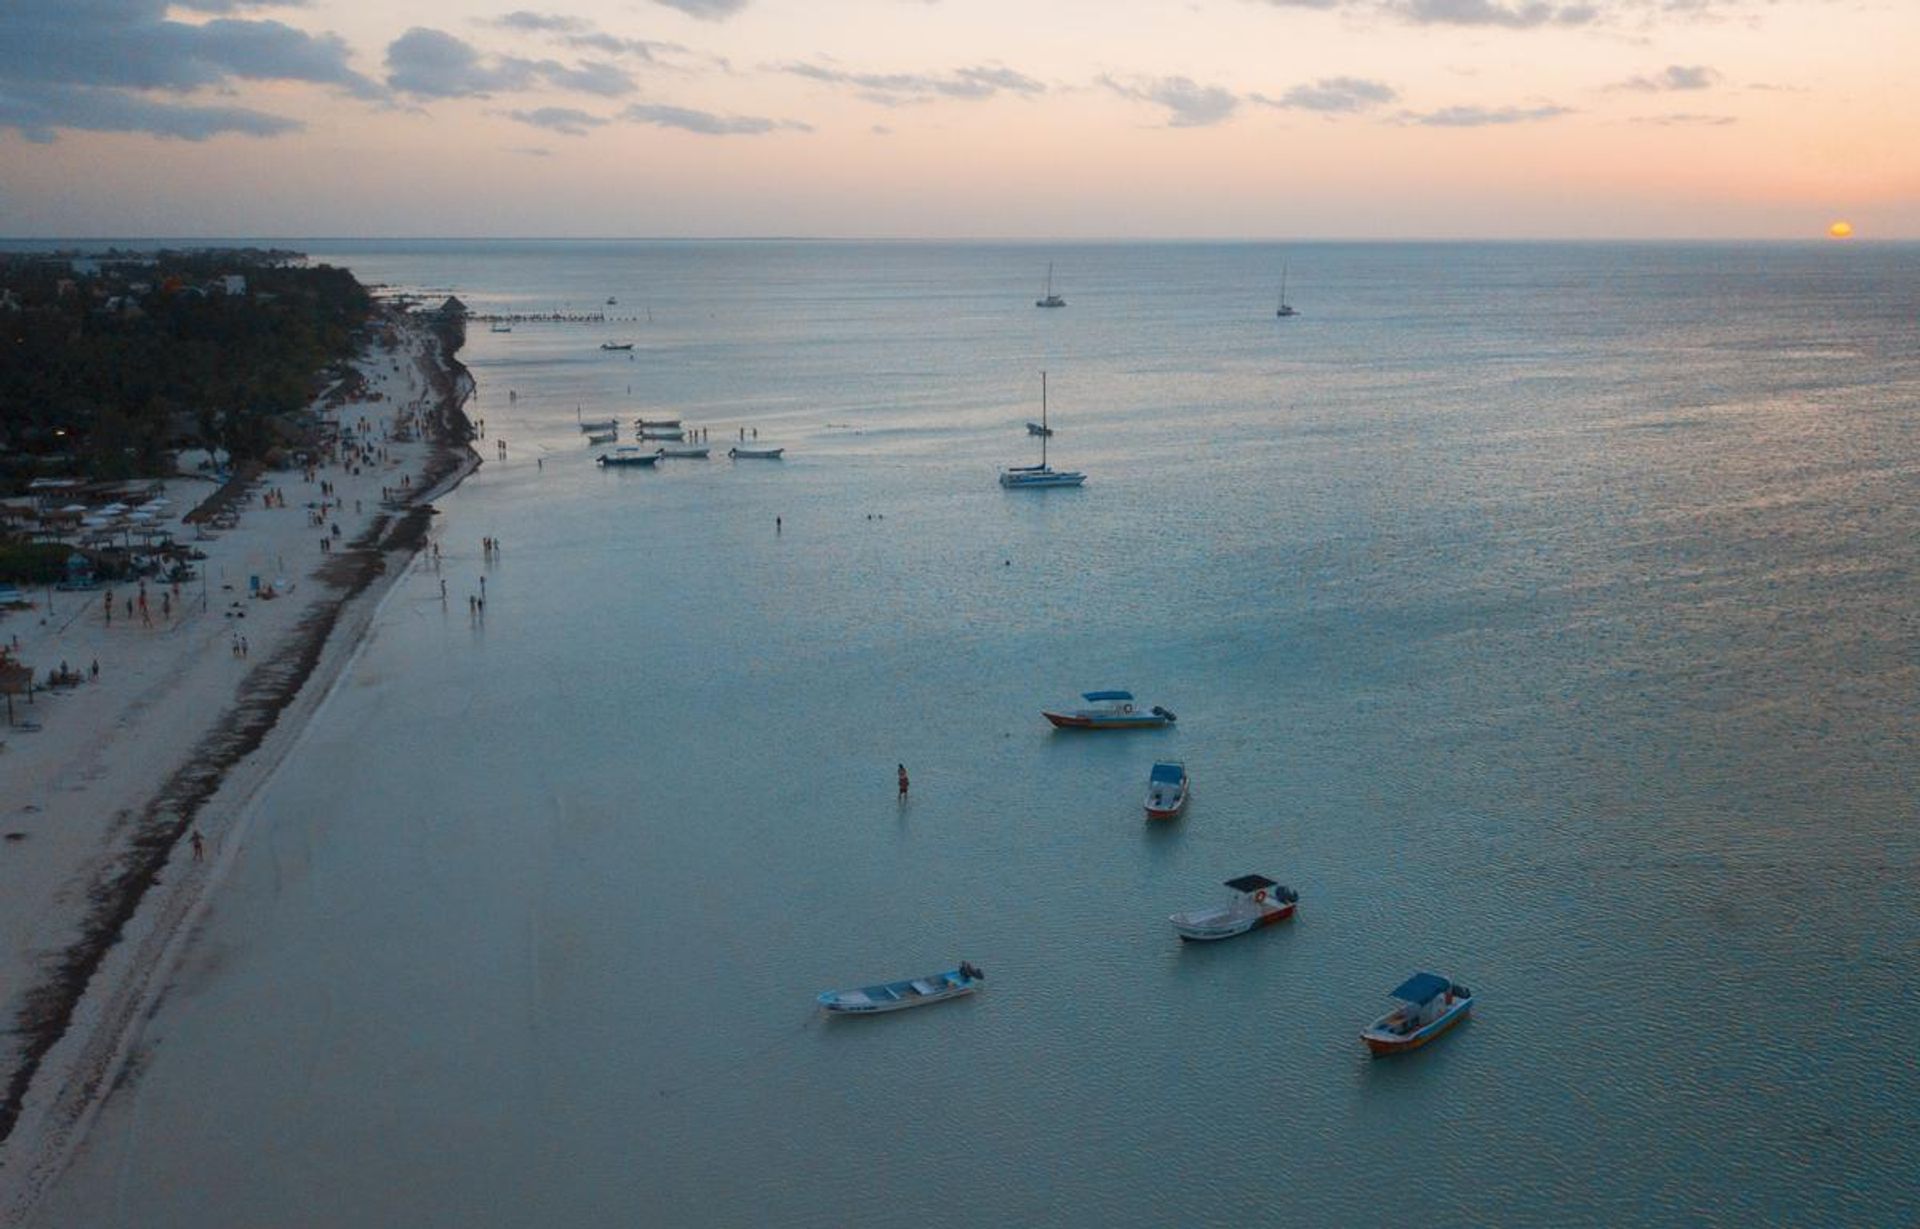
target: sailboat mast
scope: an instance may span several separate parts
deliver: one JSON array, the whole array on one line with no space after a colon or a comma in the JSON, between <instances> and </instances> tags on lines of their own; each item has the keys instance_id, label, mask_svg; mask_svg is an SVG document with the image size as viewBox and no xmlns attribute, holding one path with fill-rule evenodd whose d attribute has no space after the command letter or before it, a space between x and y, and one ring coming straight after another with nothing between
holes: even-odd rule
<instances>
[{"instance_id":1,"label":"sailboat mast","mask_svg":"<svg viewBox=\"0 0 1920 1229\"><path fill-rule=\"evenodd\" d=\"M1042 464L1043 470L1047 463L1047 442L1049 433L1047 421L1047 372L1042 370L1043 409L1041 438L1042 442Z\"/></svg>"}]
</instances>

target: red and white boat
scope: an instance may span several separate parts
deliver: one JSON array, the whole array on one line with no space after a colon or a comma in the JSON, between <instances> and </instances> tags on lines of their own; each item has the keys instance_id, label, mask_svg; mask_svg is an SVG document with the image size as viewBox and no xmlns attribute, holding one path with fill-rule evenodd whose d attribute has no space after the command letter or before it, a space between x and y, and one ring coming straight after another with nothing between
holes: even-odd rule
<instances>
[{"instance_id":1,"label":"red and white boat","mask_svg":"<svg viewBox=\"0 0 1920 1229\"><path fill-rule=\"evenodd\" d=\"M1290 919L1297 911L1298 893L1261 875L1249 874L1224 882L1232 894L1227 905L1172 914L1169 921L1184 941L1211 941L1231 937L1265 926Z\"/></svg>"},{"instance_id":2,"label":"red and white boat","mask_svg":"<svg viewBox=\"0 0 1920 1229\"><path fill-rule=\"evenodd\" d=\"M1172 724L1177 719L1173 713L1157 705L1150 707L1137 706L1131 693L1122 689L1082 693L1087 707L1061 712L1043 710L1043 716L1058 729L1115 729L1154 728Z\"/></svg>"},{"instance_id":3,"label":"red and white boat","mask_svg":"<svg viewBox=\"0 0 1920 1229\"><path fill-rule=\"evenodd\" d=\"M1189 780L1183 761L1162 761L1155 763L1151 769L1145 805L1146 816L1150 819L1170 819L1179 815L1187 803Z\"/></svg>"}]
</instances>

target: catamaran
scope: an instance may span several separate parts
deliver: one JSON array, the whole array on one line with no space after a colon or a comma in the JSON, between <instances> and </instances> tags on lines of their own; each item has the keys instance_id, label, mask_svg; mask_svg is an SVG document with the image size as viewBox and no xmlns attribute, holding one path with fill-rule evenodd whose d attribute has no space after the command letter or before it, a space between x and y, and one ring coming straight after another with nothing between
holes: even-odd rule
<instances>
[{"instance_id":1,"label":"catamaran","mask_svg":"<svg viewBox=\"0 0 1920 1229\"><path fill-rule=\"evenodd\" d=\"M1009 466L999 474L999 482L1004 488L1017 489L1052 487L1078 487L1086 481L1086 474L1078 471L1060 471L1052 469L1047 461L1047 441L1053 433L1047 425L1047 383L1046 372L1042 370L1043 415L1038 431L1033 430L1035 424L1029 424L1029 431L1041 438L1042 453L1040 464L1036 466Z\"/></svg>"},{"instance_id":2,"label":"catamaran","mask_svg":"<svg viewBox=\"0 0 1920 1229\"><path fill-rule=\"evenodd\" d=\"M1286 291L1287 267L1283 264L1283 273L1278 306L1275 316L1283 318L1293 316L1298 313L1287 301Z\"/></svg>"}]
</instances>

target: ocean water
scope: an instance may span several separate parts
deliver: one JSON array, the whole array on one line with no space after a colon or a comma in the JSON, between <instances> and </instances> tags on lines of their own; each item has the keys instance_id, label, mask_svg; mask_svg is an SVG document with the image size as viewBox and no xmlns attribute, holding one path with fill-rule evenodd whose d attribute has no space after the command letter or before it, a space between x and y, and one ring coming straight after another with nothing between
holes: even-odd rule
<instances>
[{"instance_id":1,"label":"ocean water","mask_svg":"<svg viewBox=\"0 0 1920 1229\"><path fill-rule=\"evenodd\" d=\"M304 246L374 282L454 293L481 311L608 310L624 320L470 333L485 468L439 506L440 571L423 561L399 583L361 657L268 790L243 852L139 1054L43 1219L51 1225L926 1225L1908 1223L1920 1216L1920 1069L1911 1056L1920 940L1920 610L1920 246L694 244L393 242ZM670 416L789 448L784 462L669 461L653 473L598 470L574 425L578 416ZM1476 1019L1417 1056L1369 1061L1357 1037L1394 984L1429 967L1475 987ZM1297 922L1215 946L1180 945L1164 919L1252 871L1301 890ZM952 966L982 964L990 988L975 998L876 1020L821 1020L815 992ZM1038 711L1106 686L1177 711L1170 731L1055 734ZM996 467L1036 460L1041 369L1049 372L1052 461L1091 474L1082 490L1002 492ZM1184 758L1195 783L1185 818L1149 827L1140 805L1154 758ZM1032 308L1048 260L1067 310ZM1299 317L1272 316L1282 264Z\"/></svg>"}]
</instances>

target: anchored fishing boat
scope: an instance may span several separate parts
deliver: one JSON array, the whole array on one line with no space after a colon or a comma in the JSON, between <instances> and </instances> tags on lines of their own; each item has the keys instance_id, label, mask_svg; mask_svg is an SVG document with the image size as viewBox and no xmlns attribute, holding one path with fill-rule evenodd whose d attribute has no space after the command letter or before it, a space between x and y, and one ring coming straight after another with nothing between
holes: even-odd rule
<instances>
[{"instance_id":1,"label":"anchored fishing boat","mask_svg":"<svg viewBox=\"0 0 1920 1229\"><path fill-rule=\"evenodd\" d=\"M1298 893L1261 875L1248 874L1224 882L1232 894L1227 905L1170 914L1169 921L1184 941L1212 941L1234 936L1293 917L1297 908Z\"/></svg>"},{"instance_id":2,"label":"anchored fishing boat","mask_svg":"<svg viewBox=\"0 0 1920 1229\"><path fill-rule=\"evenodd\" d=\"M1419 972L1405 981L1390 994L1400 1005L1374 1022L1360 1034L1372 1054L1378 1056L1417 1049L1469 1017L1474 997L1468 988L1433 972Z\"/></svg>"},{"instance_id":3,"label":"anchored fishing boat","mask_svg":"<svg viewBox=\"0 0 1920 1229\"><path fill-rule=\"evenodd\" d=\"M582 419L578 420L579 429L584 433L591 433L618 430L618 421L610 418L608 419L586 420Z\"/></svg>"},{"instance_id":4,"label":"anchored fishing boat","mask_svg":"<svg viewBox=\"0 0 1920 1229\"><path fill-rule=\"evenodd\" d=\"M685 431L679 427L648 426L638 429L637 438L643 440L681 440L685 438Z\"/></svg>"},{"instance_id":5,"label":"anchored fishing boat","mask_svg":"<svg viewBox=\"0 0 1920 1229\"><path fill-rule=\"evenodd\" d=\"M956 968L922 977L846 990L823 992L816 997L822 1010L832 1014L875 1014L922 1006L970 994L976 991L984 981L984 971L964 961Z\"/></svg>"},{"instance_id":6,"label":"anchored fishing boat","mask_svg":"<svg viewBox=\"0 0 1920 1229\"><path fill-rule=\"evenodd\" d=\"M652 451L644 451L634 446L624 446L615 449L610 453L602 454L596 458L597 463L603 466L653 466L660 460L661 454L658 450Z\"/></svg>"},{"instance_id":7,"label":"anchored fishing boat","mask_svg":"<svg viewBox=\"0 0 1920 1229\"><path fill-rule=\"evenodd\" d=\"M617 431L610 431L588 433L585 441L591 446L595 446L615 443L618 438Z\"/></svg>"},{"instance_id":8,"label":"anchored fishing boat","mask_svg":"<svg viewBox=\"0 0 1920 1229\"><path fill-rule=\"evenodd\" d=\"M706 446L668 446L658 450L660 456L667 458L707 459L710 454L710 448Z\"/></svg>"},{"instance_id":9,"label":"anchored fishing boat","mask_svg":"<svg viewBox=\"0 0 1920 1229\"><path fill-rule=\"evenodd\" d=\"M1187 804L1189 779L1183 761L1162 761L1154 764L1150 772L1145 808L1147 819L1169 819L1178 815Z\"/></svg>"},{"instance_id":10,"label":"anchored fishing boat","mask_svg":"<svg viewBox=\"0 0 1920 1229\"><path fill-rule=\"evenodd\" d=\"M1174 713L1158 705L1143 709L1137 706L1131 693L1122 689L1083 693L1082 698L1089 707L1063 712L1043 710L1043 716L1058 729L1124 729L1158 727L1172 724L1177 719Z\"/></svg>"},{"instance_id":11,"label":"anchored fishing boat","mask_svg":"<svg viewBox=\"0 0 1920 1229\"><path fill-rule=\"evenodd\" d=\"M750 447L734 447L729 449L727 455L734 459L781 459L784 451L783 447L766 448Z\"/></svg>"},{"instance_id":12,"label":"anchored fishing boat","mask_svg":"<svg viewBox=\"0 0 1920 1229\"><path fill-rule=\"evenodd\" d=\"M609 341L601 344L600 349L604 351L631 351L634 347L634 343L617 343Z\"/></svg>"}]
</instances>

